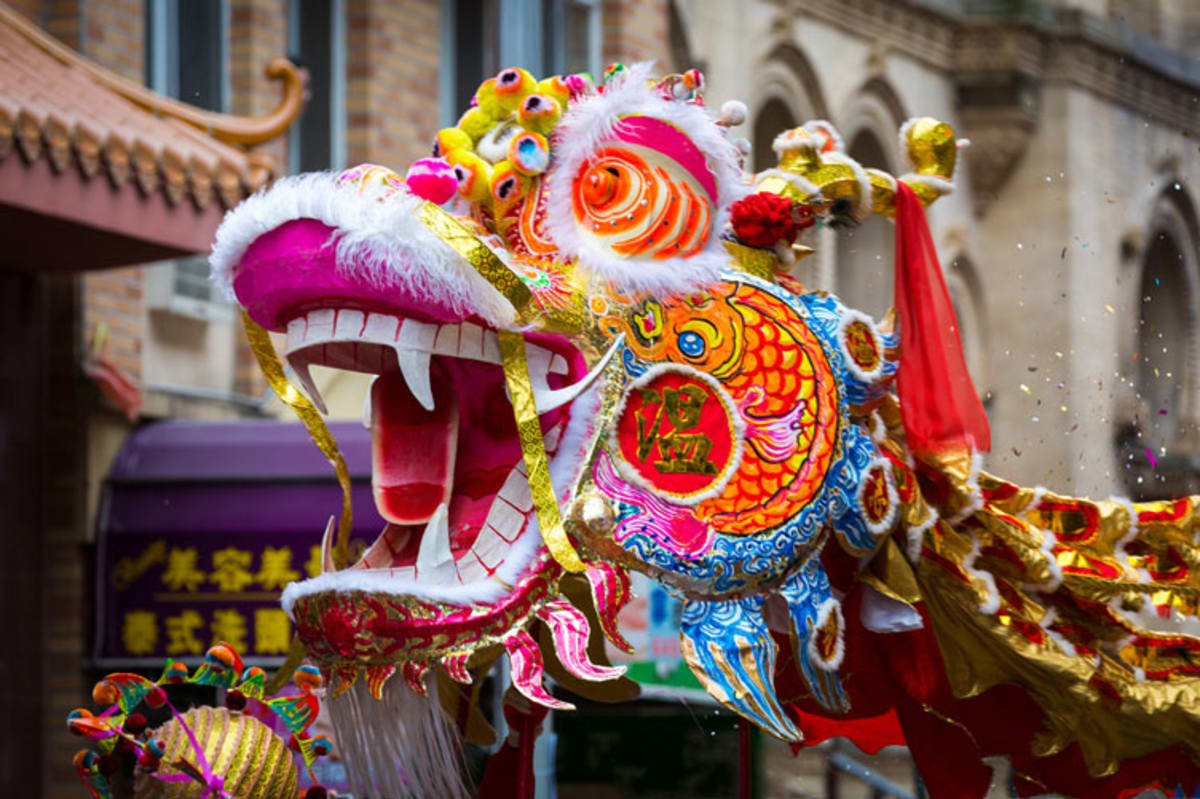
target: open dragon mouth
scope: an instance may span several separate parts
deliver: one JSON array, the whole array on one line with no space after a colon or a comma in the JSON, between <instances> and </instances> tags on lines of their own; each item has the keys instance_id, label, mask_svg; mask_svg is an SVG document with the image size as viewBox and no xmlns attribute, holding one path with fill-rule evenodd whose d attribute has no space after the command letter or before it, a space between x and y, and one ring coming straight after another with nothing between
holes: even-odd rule
<instances>
[{"instance_id":1,"label":"open dragon mouth","mask_svg":"<svg viewBox=\"0 0 1200 799\"><path fill-rule=\"evenodd\" d=\"M536 514L506 383L497 330L472 321L440 323L347 308L318 308L292 318L287 325L286 359L313 402L324 411L324 404L309 374L312 364L376 375L365 398L363 420L372 432L372 478L375 503L387 526L345 575L349 580L366 573L403 581L404 592L440 599L455 588L493 579L507 585L528 566L536 547L518 545L527 533L537 534ZM583 355L564 339L527 334L524 348L547 456L556 461L571 417L571 401L585 390L599 370L588 373ZM324 569L331 571L332 525L323 542Z\"/></svg>"}]
</instances>

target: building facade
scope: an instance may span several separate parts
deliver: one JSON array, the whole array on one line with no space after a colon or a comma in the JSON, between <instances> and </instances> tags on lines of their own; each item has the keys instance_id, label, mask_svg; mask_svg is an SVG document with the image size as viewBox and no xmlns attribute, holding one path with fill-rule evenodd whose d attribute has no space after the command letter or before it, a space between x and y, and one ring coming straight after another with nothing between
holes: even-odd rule
<instances>
[{"instance_id":1,"label":"building facade","mask_svg":"<svg viewBox=\"0 0 1200 799\"><path fill-rule=\"evenodd\" d=\"M274 109L279 91L262 73L271 58L285 53L309 72L309 105L288 136L258 149L284 173L375 162L398 169L426 154L434 131L455 119L480 80L516 63L539 73L602 69L607 62L657 59L664 72L698 65L707 74L709 103L741 98L751 112L742 130L758 169L774 164L770 143L780 130L820 117L836 124L853 158L898 174L904 171L895 132L909 116L930 115L949 121L972 144L962 155L955 194L939 201L930 214L971 370L991 420L994 446L986 468L1008 478L1069 493L1147 497L1200 489L1200 221L1195 210L1200 171L1200 9L1187 0L747 0L211 0L13 0L15 9L88 58L163 93L214 111L257 117ZM61 724L65 710L86 702L83 660L89 622L83 551L96 524L99 488L114 455L134 426L160 418L220 419L284 415L265 390L232 309L207 283L202 257L81 274L71 288L79 309L62 361L99 348L140 390L142 404L132 419L94 390L82 390L59 436L72 466L55 487L64 561L43 586L42 605L56 609L47 629L50 679L44 684L40 727L43 796L66 799L80 794L68 765L77 746ZM851 231L811 233L819 253L796 267L800 278L878 316L891 304L892 231L885 220L871 219ZM330 373L315 376L336 416L357 418L365 383ZM809 795L800 776L772 781L771 796Z\"/></svg>"}]
</instances>

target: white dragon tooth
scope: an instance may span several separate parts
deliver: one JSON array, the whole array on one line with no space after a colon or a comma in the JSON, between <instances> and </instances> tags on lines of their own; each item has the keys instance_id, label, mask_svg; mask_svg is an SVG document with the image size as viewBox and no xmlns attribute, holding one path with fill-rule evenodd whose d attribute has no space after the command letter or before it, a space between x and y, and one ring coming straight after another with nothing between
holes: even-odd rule
<instances>
[{"instance_id":1,"label":"white dragon tooth","mask_svg":"<svg viewBox=\"0 0 1200 799\"><path fill-rule=\"evenodd\" d=\"M483 335L482 360L489 363L500 364L502 361L497 332L490 330L485 330Z\"/></svg>"},{"instance_id":2,"label":"white dragon tooth","mask_svg":"<svg viewBox=\"0 0 1200 799\"><path fill-rule=\"evenodd\" d=\"M534 399L539 414L546 413L572 401L591 385L604 370L613 357L623 345L623 334L615 339L613 343L594 368L585 375L578 381L570 385L554 390L546 388L544 380L540 382L534 377L531 369L531 381L534 387Z\"/></svg>"},{"instance_id":3,"label":"white dragon tooth","mask_svg":"<svg viewBox=\"0 0 1200 799\"><path fill-rule=\"evenodd\" d=\"M526 359L529 373L536 385L539 379L544 383L546 374L548 374L553 357L553 353L546 349L534 344L526 343Z\"/></svg>"},{"instance_id":4,"label":"white dragon tooth","mask_svg":"<svg viewBox=\"0 0 1200 799\"><path fill-rule=\"evenodd\" d=\"M551 373L562 374L567 374L569 370L567 361L561 354L555 354L551 360L549 370Z\"/></svg>"},{"instance_id":5,"label":"white dragon tooth","mask_svg":"<svg viewBox=\"0 0 1200 799\"><path fill-rule=\"evenodd\" d=\"M328 521L322 540L322 573L326 573L335 571L332 555L332 547L335 521L335 517L331 515Z\"/></svg>"},{"instance_id":6,"label":"white dragon tooth","mask_svg":"<svg viewBox=\"0 0 1200 799\"><path fill-rule=\"evenodd\" d=\"M433 348L433 352L440 355L457 356L459 345L459 325L455 324L447 324L439 326Z\"/></svg>"},{"instance_id":7,"label":"white dragon tooth","mask_svg":"<svg viewBox=\"0 0 1200 799\"><path fill-rule=\"evenodd\" d=\"M431 363L431 353L427 350L418 350L397 348L396 353L399 366L409 389L415 397L426 410L433 411L435 406L431 383L430 367Z\"/></svg>"},{"instance_id":8,"label":"white dragon tooth","mask_svg":"<svg viewBox=\"0 0 1200 799\"><path fill-rule=\"evenodd\" d=\"M437 508L427 523L420 541L416 565L417 578L424 582L444 581L450 578L458 579L450 546L448 508L447 504L443 502Z\"/></svg>"},{"instance_id":9,"label":"white dragon tooth","mask_svg":"<svg viewBox=\"0 0 1200 799\"><path fill-rule=\"evenodd\" d=\"M304 392L320 412L324 415L328 415L328 410L323 399L310 374L309 363L306 359L300 358L293 359L290 354L287 359L290 367L297 377Z\"/></svg>"},{"instance_id":10,"label":"white dragon tooth","mask_svg":"<svg viewBox=\"0 0 1200 799\"><path fill-rule=\"evenodd\" d=\"M364 429L370 430L372 425L373 413L373 387L380 375L374 375L368 383L364 396L361 420Z\"/></svg>"},{"instance_id":11,"label":"white dragon tooth","mask_svg":"<svg viewBox=\"0 0 1200 799\"><path fill-rule=\"evenodd\" d=\"M479 360L483 360L483 329L474 323L464 322L460 326L460 336L458 357Z\"/></svg>"},{"instance_id":12,"label":"white dragon tooth","mask_svg":"<svg viewBox=\"0 0 1200 799\"><path fill-rule=\"evenodd\" d=\"M434 347L438 331L437 325L406 319L402 324L399 334L396 338L395 345L400 348L431 351Z\"/></svg>"}]
</instances>

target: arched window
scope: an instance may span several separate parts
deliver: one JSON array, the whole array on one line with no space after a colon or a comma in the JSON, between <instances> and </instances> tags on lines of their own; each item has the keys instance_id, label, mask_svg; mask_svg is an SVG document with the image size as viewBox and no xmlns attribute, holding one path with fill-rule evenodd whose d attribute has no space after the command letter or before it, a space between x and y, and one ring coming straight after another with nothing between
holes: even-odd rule
<instances>
[{"instance_id":1,"label":"arched window","mask_svg":"<svg viewBox=\"0 0 1200 799\"><path fill-rule=\"evenodd\" d=\"M1183 251L1174 236L1160 228L1149 243L1143 260L1141 280L1135 379L1140 400L1138 426L1142 434L1140 445L1162 455L1174 443L1185 412L1185 382L1192 329L1188 306L1189 290Z\"/></svg>"},{"instance_id":2,"label":"arched window","mask_svg":"<svg viewBox=\"0 0 1200 799\"><path fill-rule=\"evenodd\" d=\"M778 98L771 98L762 107L754 121L752 150L754 171L758 172L776 166L777 158L772 149L772 143L778 134L795 127L799 124L785 102Z\"/></svg>"},{"instance_id":3,"label":"arched window","mask_svg":"<svg viewBox=\"0 0 1200 799\"><path fill-rule=\"evenodd\" d=\"M1200 264L1197 260L1197 220L1194 207L1181 183L1175 183L1157 199L1137 263L1135 310L1138 324L1126 340L1125 374L1129 391L1118 396L1116 438L1117 456L1131 496L1136 499L1152 499L1194 492L1199 479L1192 461L1200 450L1196 373L1198 348L1197 308L1200 304Z\"/></svg>"},{"instance_id":4,"label":"arched window","mask_svg":"<svg viewBox=\"0 0 1200 799\"><path fill-rule=\"evenodd\" d=\"M848 305L880 319L893 303L894 228L890 221L877 215L870 215L860 225L838 231L836 287L838 296ZM880 140L872 130L863 129L854 135L848 147L848 155L866 167L875 167L891 172L890 161Z\"/></svg>"}]
</instances>

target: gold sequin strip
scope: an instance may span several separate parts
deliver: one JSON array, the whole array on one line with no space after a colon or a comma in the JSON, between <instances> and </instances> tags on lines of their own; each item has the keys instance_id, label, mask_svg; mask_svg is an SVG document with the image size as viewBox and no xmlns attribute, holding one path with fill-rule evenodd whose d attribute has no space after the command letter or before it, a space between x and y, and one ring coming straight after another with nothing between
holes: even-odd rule
<instances>
[{"instance_id":1,"label":"gold sequin strip","mask_svg":"<svg viewBox=\"0 0 1200 799\"><path fill-rule=\"evenodd\" d=\"M426 227L453 249L510 302L516 311L519 321L524 323L530 320L526 317L534 308L532 292L515 272L510 269L495 253L474 234L443 209L431 203L424 203L419 213L419 218Z\"/></svg>"},{"instance_id":2,"label":"gold sequin strip","mask_svg":"<svg viewBox=\"0 0 1200 799\"><path fill-rule=\"evenodd\" d=\"M250 345L262 372L272 389L283 403L291 408L307 429L313 441L333 465L342 491L342 510L332 557L335 569L345 568L347 559L348 543L352 525L351 483L348 469L336 441L313 404L297 389L288 380L267 331L243 311L243 322ZM294 635L286 660L266 687L266 695L277 693L290 679L294 670L302 661L306 653L298 637Z\"/></svg>"},{"instance_id":3,"label":"gold sequin strip","mask_svg":"<svg viewBox=\"0 0 1200 799\"><path fill-rule=\"evenodd\" d=\"M340 569L346 566L348 543L352 525L351 485L349 471L336 441L313 404L289 382L267 331L255 322L243 310L243 321L251 347L261 369L269 384L281 401L292 409L307 429L313 441L334 466L339 484L342 490L342 510L332 556L335 568Z\"/></svg>"},{"instance_id":4,"label":"gold sequin strip","mask_svg":"<svg viewBox=\"0 0 1200 799\"><path fill-rule=\"evenodd\" d=\"M524 338L520 333L501 330L498 335L505 376L511 399L525 466L543 540L556 561L570 572L583 572L587 567L566 535L554 489L550 479L549 467L528 368Z\"/></svg>"}]
</instances>

